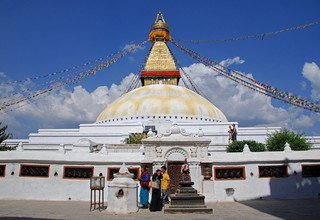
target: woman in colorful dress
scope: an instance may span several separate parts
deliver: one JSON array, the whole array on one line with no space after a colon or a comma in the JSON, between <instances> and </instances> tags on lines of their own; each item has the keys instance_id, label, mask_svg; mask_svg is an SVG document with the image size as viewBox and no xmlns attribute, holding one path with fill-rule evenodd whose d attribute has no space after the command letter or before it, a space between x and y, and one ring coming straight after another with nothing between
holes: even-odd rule
<instances>
[{"instance_id":1,"label":"woman in colorful dress","mask_svg":"<svg viewBox=\"0 0 320 220\"><path fill-rule=\"evenodd\" d=\"M231 144L233 132L233 130L230 124L228 132L228 144Z\"/></svg>"},{"instance_id":2,"label":"woman in colorful dress","mask_svg":"<svg viewBox=\"0 0 320 220\"><path fill-rule=\"evenodd\" d=\"M145 209L148 208L149 190L150 190L149 185L150 179L150 175L148 171L147 172L147 167L142 167L141 170L142 171L139 179L140 183L140 200L141 208Z\"/></svg>"},{"instance_id":3,"label":"woman in colorful dress","mask_svg":"<svg viewBox=\"0 0 320 220\"><path fill-rule=\"evenodd\" d=\"M161 181L162 177L161 170L158 169L153 175L152 177L152 181L154 184L154 185L152 184L152 197L150 205L150 211L161 211L162 209L161 189Z\"/></svg>"},{"instance_id":4,"label":"woman in colorful dress","mask_svg":"<svg viewBox=\"0 0 320 220\"><path fill-rule=\"evenodd\" d=\"M235 124L233 124L232 127L232 132L233 130L232 135L232 142L237 141L237 130Z\"/></svg>"}]
</instances>

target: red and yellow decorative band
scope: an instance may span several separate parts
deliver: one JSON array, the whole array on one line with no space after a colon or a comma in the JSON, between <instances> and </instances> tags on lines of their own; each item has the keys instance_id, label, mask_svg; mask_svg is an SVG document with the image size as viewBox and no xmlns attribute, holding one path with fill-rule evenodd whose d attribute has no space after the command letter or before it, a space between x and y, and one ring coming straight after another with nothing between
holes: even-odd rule
<instances>
[{"instance_id":1,"label":"red and yellow decorative band","mask_svg":"<svg viewBox=\"0 0 320 220\"><path fill-rule=\"evenodd\" d=\"M161 76L176 77L180 77L180 72L178 71L141 71L141 77L146 77L151 76L149 77L156 76Z\"/></svg>"}]
</instances>

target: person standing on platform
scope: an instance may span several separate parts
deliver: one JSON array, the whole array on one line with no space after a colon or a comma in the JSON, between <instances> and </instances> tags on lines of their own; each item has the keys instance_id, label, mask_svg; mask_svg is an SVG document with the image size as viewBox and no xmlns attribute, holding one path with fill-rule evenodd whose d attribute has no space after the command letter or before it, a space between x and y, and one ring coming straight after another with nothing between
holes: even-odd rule
<instances>
[{"instance_id":1,"label":"person standing on platform","mask_svg":"<svg viewBox=\"0 0 320 220\"><path fill-rule=\"evenodd\" d=\"M231 125L229 126L228 135L228 144L231 144L232 140L232 136L233 130Z\"/></svg>"},{"instance_id":2,"label":"person standing on platform","mask_svg":"<svg viewBox=\"0 0 320 220\"><path fill-rule=\"evenodd\" d=\"M232 127L232 142L237 140L237 130L235 124L233 124Z\"/></svg>"},{"instance_id":3,"label":"person standing on platform","mask_svg":"<svg viewBox=\"0 0 320 220\"><path fill-rule=\"evenodd\" d=\"M162 166L161 168L162 176L161 184L162 196L163 204L168 203L170 202L168 197L169 191L170 182L170 178L167 172L166 166Z\"/></svg>"},{"instance_id":4,"label":"person standing on platform","mask_svg":"<svg viewBox=\"0 0 320 220\"><path fill-rule=\"evenodd\" d=\"M163 206L161 198L161 181L162 177L161 170L158 169L153 175L152 178L153 185L152 188L152 197L149 209L151 210L149 211L161 211Z\"/></svg>"},{"instance_id":5,"label":"person standing on platform","mask_svg":"<svg viewBox=\"0 0 320 220\"><path fill-rule=\"evenodd\" d=\"M139 179L140 183L140 200L141 208L146 209L148 208L149 190L150 190L149 185L150 179L150 175L147 169L147 167L142 167L141 170L141 174Z\"/></svg>"}]
</instances>

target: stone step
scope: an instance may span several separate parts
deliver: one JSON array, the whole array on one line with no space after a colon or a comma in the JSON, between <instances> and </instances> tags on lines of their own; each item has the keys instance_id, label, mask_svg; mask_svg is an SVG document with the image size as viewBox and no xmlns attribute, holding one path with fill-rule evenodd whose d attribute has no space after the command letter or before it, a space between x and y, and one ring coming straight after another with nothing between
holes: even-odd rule
<instances>
[{"instance_id":1,"label":"stone step","mask_svg":"<svg viewBox=\"0 0 320 220\"><path fill-rule=\"evenodd\" d=\"M205 205L169 205L168 208L207 208L207 206Z\"/></svg>"},{"instance_id":2,"label":"stone step","mask_svg":"<svg viewBox=\"0 0 320 220\"><path fill-rule=\"evenodd\" d=\"M213 214L213 209L211 208L166 208L165 210L164 208L164 213L168 213L172 214L183 213L181 214L187 213L191 213L195 214L193 213L202 214Z\"/></svg>"},{"instance_id":3,"label":"stone step","mask_svg":"<svg viewBox=\"0 0 320 220\"><path fill-rule=\"evenodd\" d=\"M171 200L171 205L190 205L188 206L193 205L191 206L196 205L205 205L204 200Z\"/></svg>"},{"instance_id":4,"label":"stone step","mask_svg":"<svg viewBox=\"0 0 320 220\"><path fill-rule=\"evenodd\" d=\"M200 199L204 199L205 197L205 196L197 194L175 194L170 197L173 199L193 199L197 200Z\"/></svg>"},{"instance_id":5,"label":"stone step","mask_svg":"<svg viewBox=\"0 0 320 220\"><path fill-rule=\"evenodd\" d=\"M190 193L197 194L197 190L193 189L179 189L181 190L177 191L177 194L181 194Z\"/></svg>"},{"instance_id":6,"label":"stone step","mask_svg":"<svg viewBox=\"0 0 320 220\"><path fill-rule=\"evenodd\" d=\"M186 189L187 190L195 190L195 188L191 187L181 187L178 189L182 190Z\"/></svg>"}]
</instances>

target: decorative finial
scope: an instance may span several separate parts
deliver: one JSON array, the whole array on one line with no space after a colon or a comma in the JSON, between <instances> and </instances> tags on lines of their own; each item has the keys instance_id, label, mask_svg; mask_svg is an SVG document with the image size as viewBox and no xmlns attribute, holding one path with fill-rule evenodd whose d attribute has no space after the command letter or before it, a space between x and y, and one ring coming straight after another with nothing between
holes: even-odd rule
<instances>
[{"instance_id":1,"label":"decorative finial","mask_svg":"<svg viewBox=\"0 0 320 220\"><path fill-rule=\"evenodd\" d=\"M286 142L284 149L285 152L292 152L292 150L289 143Z\"/></svg>"},{"instance_id":2,"label":"decorative finial","mask_svg":"<svg viewBox=\"0 0 320 220\"><path fill-rule=\"evenodd\" d=\"M19 142L17 149L17 151L23 151L24 150L23 147L23 143L21 142Z\"/></svg>"},{"instance_id":3,"label":"decorative finial","mask_svg":"<svg viewBox=\"0 0 320 220\"><path fill-rule=\"evenodd\" d=\"M118 173L113 174L114 178L113 182L116 181L117 178L130 178L132 179L134 175L134 174L129 172L128 168L127 168L125 163L124 162L121 166L121 167Z\"/></svg>"},{"instance_id":4,"label":"decorative finial","mask_svg":"<svg viewBox=\"0 0 320 220\"><path fill-rule=\"evenodd\" d=\"M60 144L58 152L63 154L67 153L65 152L65 148L64 144Z\"/></svg>"},{"instance_id":5,"label":"decorative finial","mask_svg":"<svg viewBox=\"0 0 320 220\"><path fill-rule=\"evenodd\" d=\"M121 167L118 173L121 174L128 174L129 173L128 168L127 168L125 163L122 163Z\"/></svg>"},{"instance_id":6,"label":"decorative finial","mask_svg":"<svg viewBox=\"0 0 320 220\"><path fill-rule=\"evenodd\" d=\"M147 137L153 137L154 135L154 133L153 133L151 128L150 128L147 134Z\"/></svg>"},{"instance_id":7,"label":"decorative finial","mask_svg":"<svg viewBox=\"0 0 320 220\"><path fill-rule=\"evenodd\" d=\"M165 22L163 14L159 11L156 17L155 23L151 26L151 31L149 35L149 40L152 42L158 41L159 40L163 41L167 41L171 40L171 37L169 33L169 27L167 23Z\"/></svg>"},{"instance_id":8,"label":"decorative finial","mask_svg":"<svg viewBox=\"0 0 320 220\"><path fill-rule=\"evenodd\" d=\"M155 23L159 22L160 21L164 22L165 24L165 21L163 15L159 9L158 15L157 13L157 17Z\"/></svg>"},{"instance_id":9,"label":"decorative finial","mask_svg":"<svg viewBox=\"0 0 320 220\"><path fill-rule=\"evenodd\" d=\"M204 135L204 133L201 127L199 127L198 133L198 137L203 137Z\"/></svg>"},{"instance_id":10,"label":"decorative finial","mask_svg":"<svg viewBox=\"0 0 320 220\"><path fill-rule=\"evenodd\" d=\"M250 153L251 151L248 145L246 144L245 144L243 149L243 153Z\"/></svg>"},{"instance_id":11,"label":"decorative finial","mask_svg":"<svg viewBox=\"0 0 320 220\"><path fill-rule=\"evenodd\" d=\"M106 144L103 144L101 151L100 149L100 154L107 154L108 153L107 150Z\"/></svg>"}]
</instances>

